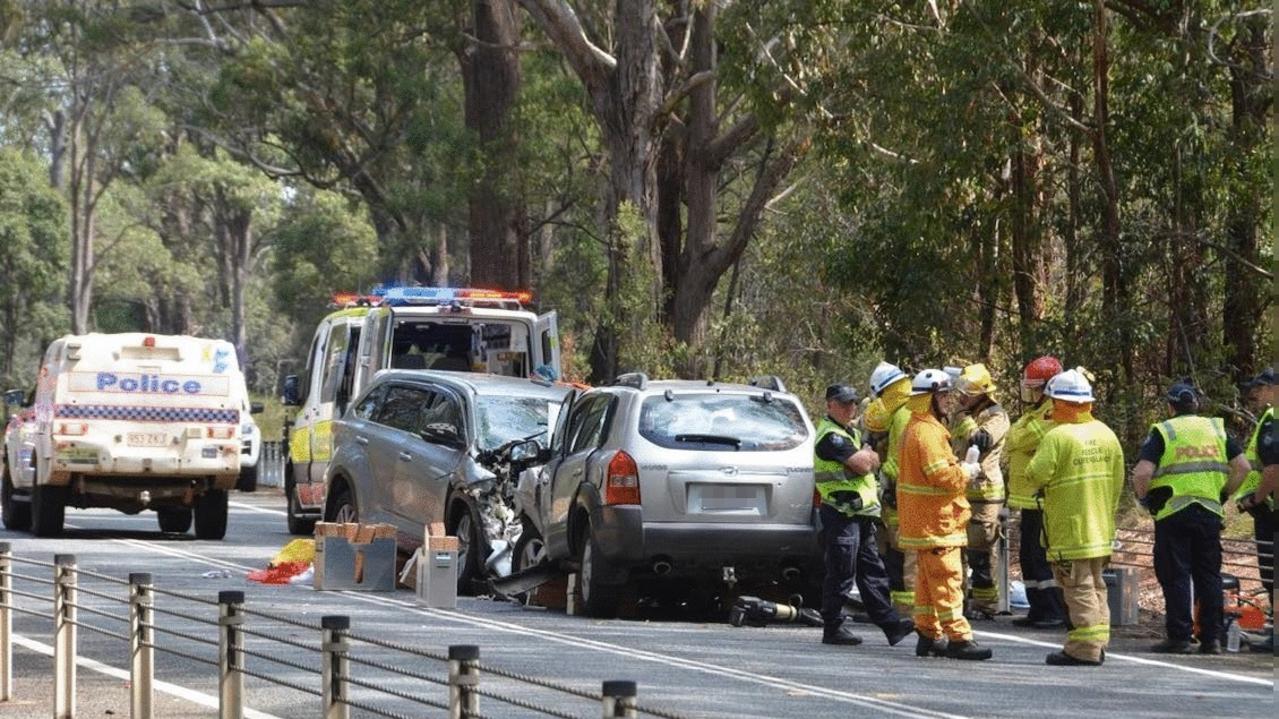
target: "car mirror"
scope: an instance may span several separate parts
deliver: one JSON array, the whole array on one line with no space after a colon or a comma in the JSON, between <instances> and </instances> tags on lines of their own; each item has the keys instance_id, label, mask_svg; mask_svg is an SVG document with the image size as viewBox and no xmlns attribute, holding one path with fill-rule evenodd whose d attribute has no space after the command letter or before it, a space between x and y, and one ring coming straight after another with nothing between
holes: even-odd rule
<instances>
[{"instance_id":1,"label":"car mirror","mask_svg":"<svg viewBox=\"0 0 1279 719\"><path fill-rule=\"evenodd\" d=\"M261 402L251 402L250 405L250 414L260 414L264 412L264 404Z\"/></svg>"},{"instance_id":2,"label":"car mirror","mask_svg":"<svg viewBox=\"0 0 1279 719\"><path fill-rule=\"evenodd\" d=\"M426 424L421 430L419 434L425 441L456 449L462 449L465 445L462 436L455 425L444 423Z\"/></svg>"},{"instance_id":3,"label":"car mirror","mask_svg":"<svg viewBox=\"0 0 1279 719\"><path fill-rule=\"evenodd\" d=\"M513 446L510 451L510 459L511 463L521 463L526 464L536 462L542 456L543 450L540 443L536 440L526 440Z\"/></svg>"},{"instance_id":4,"label":"car mirror","mask_svg":"<svg viewBox=\"0 0 1279 719\"><path fill-rule=\"evenodd\" d=\"M22 389L6 391L3 396L3 400L5 405L13 407L23 407L26 403L26 394Z\"/></svg>"},{"instance_id":5,"label":"car mirror","mask_svg":"<svg viewBox=\"0 0 1279 719\"><path fill-rule=\"evenodd\" d=\"M282 393L282 403L287 406L299 406L301 402L299 387L299 379L297 375L289 375L284 378Z\"/></svg>"}]
</instances>

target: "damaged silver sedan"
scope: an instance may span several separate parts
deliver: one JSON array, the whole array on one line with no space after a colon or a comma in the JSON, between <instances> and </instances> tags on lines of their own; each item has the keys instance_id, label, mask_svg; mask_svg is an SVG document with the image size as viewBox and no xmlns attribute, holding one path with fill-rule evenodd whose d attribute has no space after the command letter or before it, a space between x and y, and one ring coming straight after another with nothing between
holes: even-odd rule
<instances>
[{"instance_id":1,"label":"damaged silver sedan","mask_svg":"<svg viewBox=\"0 0 1279 719\"><path fill-rule=\"evenodd\" d=\"M569 389L543 381L461 372L389 369L378 374L341 419L333 422L333 455L325 477L325 520L339 522L383 522L396 526L399 550L410 553L422 545L426 530L432 524L443 523L448 533L459 538L459 591L470 593L482 589L488 576L503 576L510 573L511 549L518 540L522 527L512 505L516 477L536 457L520 456L534 441L546 445L549 414L558 408Z\"/></svg>"}]
</instances>

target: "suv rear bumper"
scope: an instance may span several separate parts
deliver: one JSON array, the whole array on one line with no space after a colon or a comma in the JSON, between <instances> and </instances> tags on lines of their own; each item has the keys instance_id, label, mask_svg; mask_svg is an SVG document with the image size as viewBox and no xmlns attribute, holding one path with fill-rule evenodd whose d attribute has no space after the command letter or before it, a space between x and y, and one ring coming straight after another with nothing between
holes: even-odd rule
<instances>
[{"instance_id":1,"label":"suv rear bumper","mask_svg":"<svg viewBox=\"0 0 1279 719\"><path fill-rule=\"evenodd\" d=\"M822 555L816 529L810 525L742 523L644 522L640 506L602 506L591 522L597 548L612 562L630 567L646 567L659 560L669 561L675 574L681 574L696 569L717 569L724 566L734 566L740 577L743 573L774 575L789 567L797 568L805 573L820 572Z\"/></svg>"}]
</instances>

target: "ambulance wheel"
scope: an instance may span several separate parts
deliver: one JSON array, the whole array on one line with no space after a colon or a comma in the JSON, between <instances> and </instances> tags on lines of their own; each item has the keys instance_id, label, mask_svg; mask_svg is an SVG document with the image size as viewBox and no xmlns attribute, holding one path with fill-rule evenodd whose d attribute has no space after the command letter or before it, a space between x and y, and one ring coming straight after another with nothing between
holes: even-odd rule
<instances>
[{"instance_id":1,"label":"ambulance wheel","mask_svg":"<svg viewBox=\"0 0 1279 719\"><path fill-rule=\"evenodd\" d=\"M29 501L23 501L14 497L15 492L6 467L0 489L0 513L5 527L10 530L25 531L29 529L31 524L31 505Z\"/></svg>"},{"instance_id":2,"label":"ambulance wheel","mask_svg":"<svg viewBox=\"0 0 1279 719\"><path fill-rule=\"evenodd\" d=\"M316 520L302 517L296 494L296 486L291 477L293 468L289 464L286 468L285 492L286 496L286 512L287 526L290 534L308 536L313 534Z\"/></svg>"},{"instance_id":3,"label":"ambulance wheel","mask_svg":"<svg viewBox=\"0 0 1279 719\"><path fill-rule=\"evenodd\" d=\"M194 517L195 533L197 539L205 539L220 540L225 536L228 516L228 496L226 490L209 490L196 499L193 513Z\"/></svg>"},{"instance_id":4,"label":"ambulance wheel","mask_svg":"<svg viewBox=\"0 0 1279 719\"><path fill-rule=\"evenodd\" d=\"M64 526L67 488L59 486L38 486L32 489L31 509L31 530L34 535L40 537L53 537L61 534Z\"/></svg>"},{"instance_id":5,"label":"ambulance wheel","mask_svg":"<svg viewBox=\"0 0 1279 719\"><path fill-rule=\"evenodd\" d=\"M181 534L185 533L191 528L193 520L193 514L191 509L186 507L173 507L156 509L159 527L162 532Z\"/></svg>"}]
</instances>

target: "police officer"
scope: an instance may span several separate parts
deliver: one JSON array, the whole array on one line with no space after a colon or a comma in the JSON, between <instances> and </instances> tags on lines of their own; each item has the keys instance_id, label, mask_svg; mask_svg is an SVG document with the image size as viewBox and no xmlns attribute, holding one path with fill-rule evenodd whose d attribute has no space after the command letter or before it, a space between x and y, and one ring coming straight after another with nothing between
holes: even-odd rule
<instances>
[{"instance_id":1,"label":"police officer","mask_svg":"<svg viewBox=\"0 0 1279 719\"><path fill-rule=\"evenodd\" d=\"M1260 579L1268 595L1273 591L1274 556L1272 538L1279 529L1279 513L1272 498L1262 502L1254 502L1253 497L1261 481L1263 462L1259 455L1259 440L1270 435L1272 426L1276 423L1274 406L1279 402L1279 376L1273 368L1267 368L1242 386L1248 406L1258 417L1257 424L1245 449L1245 454L1252 468L1234 497L1238 510L1253 516Z\"/></svg>"},{"instance_id":2,"label":"police officer","mask_svg":"<svg viewBox=\"0 0 1279 719\"><path fill-rule=\"evenodd\" d=\"M1153 652L1184 654L1194 652L1191 585L1200 608L1199 652L1210 654L1221 653L1219 637L1223 622L1220 539L1224 512L1222 502L1241 484L1250 467L1241 447L1226 434L1222 419L1197 416L1200 404L1198 391L1188 379L1173 383L1166 396L1172 418L1154 425L1142 448L1133 476L1135 494L1155 517L1154 565L1164 594L1167 638L1152 648Z\"/></svg>"},{"instance_id":3,"label":"police officer","mask_svg":"<svg viewBox=\"0 0 1279 719\"><path fill-rule=\"evenodd\" d=\"M858 394L851 386L834 384L826 389L827 416L817 426L814 467L816 487L821 499L819 511L825 557L825 571L821 612L824 624L822 641L826 644L857 645L863 641L847 627L843 607L847 596L855 583L871 620L883 630L890 645L895 645L913 632L913 621L901 619L890 602L888 575L877 551L875 521L881 511L874 473L880 462L873 448L862 446L860 432L851 426L858 413Z\"/></svg>"},{"instance_id":4,"label":"police officer","mask_svg":"<svg viewBox=\"0 0 1279 719\"><path fill-rule=\"evenodd\" d=\"M1250 503L1260 506L1268 504L1272 507L1279 498L1279 423L1272 420L1264 426L1262 433L1256 439L1256 454L1263 473ZM1252 651L1274 652L1276 647L1273 626L1271 633L1264 643L1251 645ZM1271 566L1273 569L1273 547L1279 537L1279 533L1272 532L1265 540L1270 543L1266 546L1271 553ZM1276 605L1273 583L1268 588L1271 595L1271 606ZM1259 547L1259 553L1263 550Z\"/></svg>"}]
</instances>

